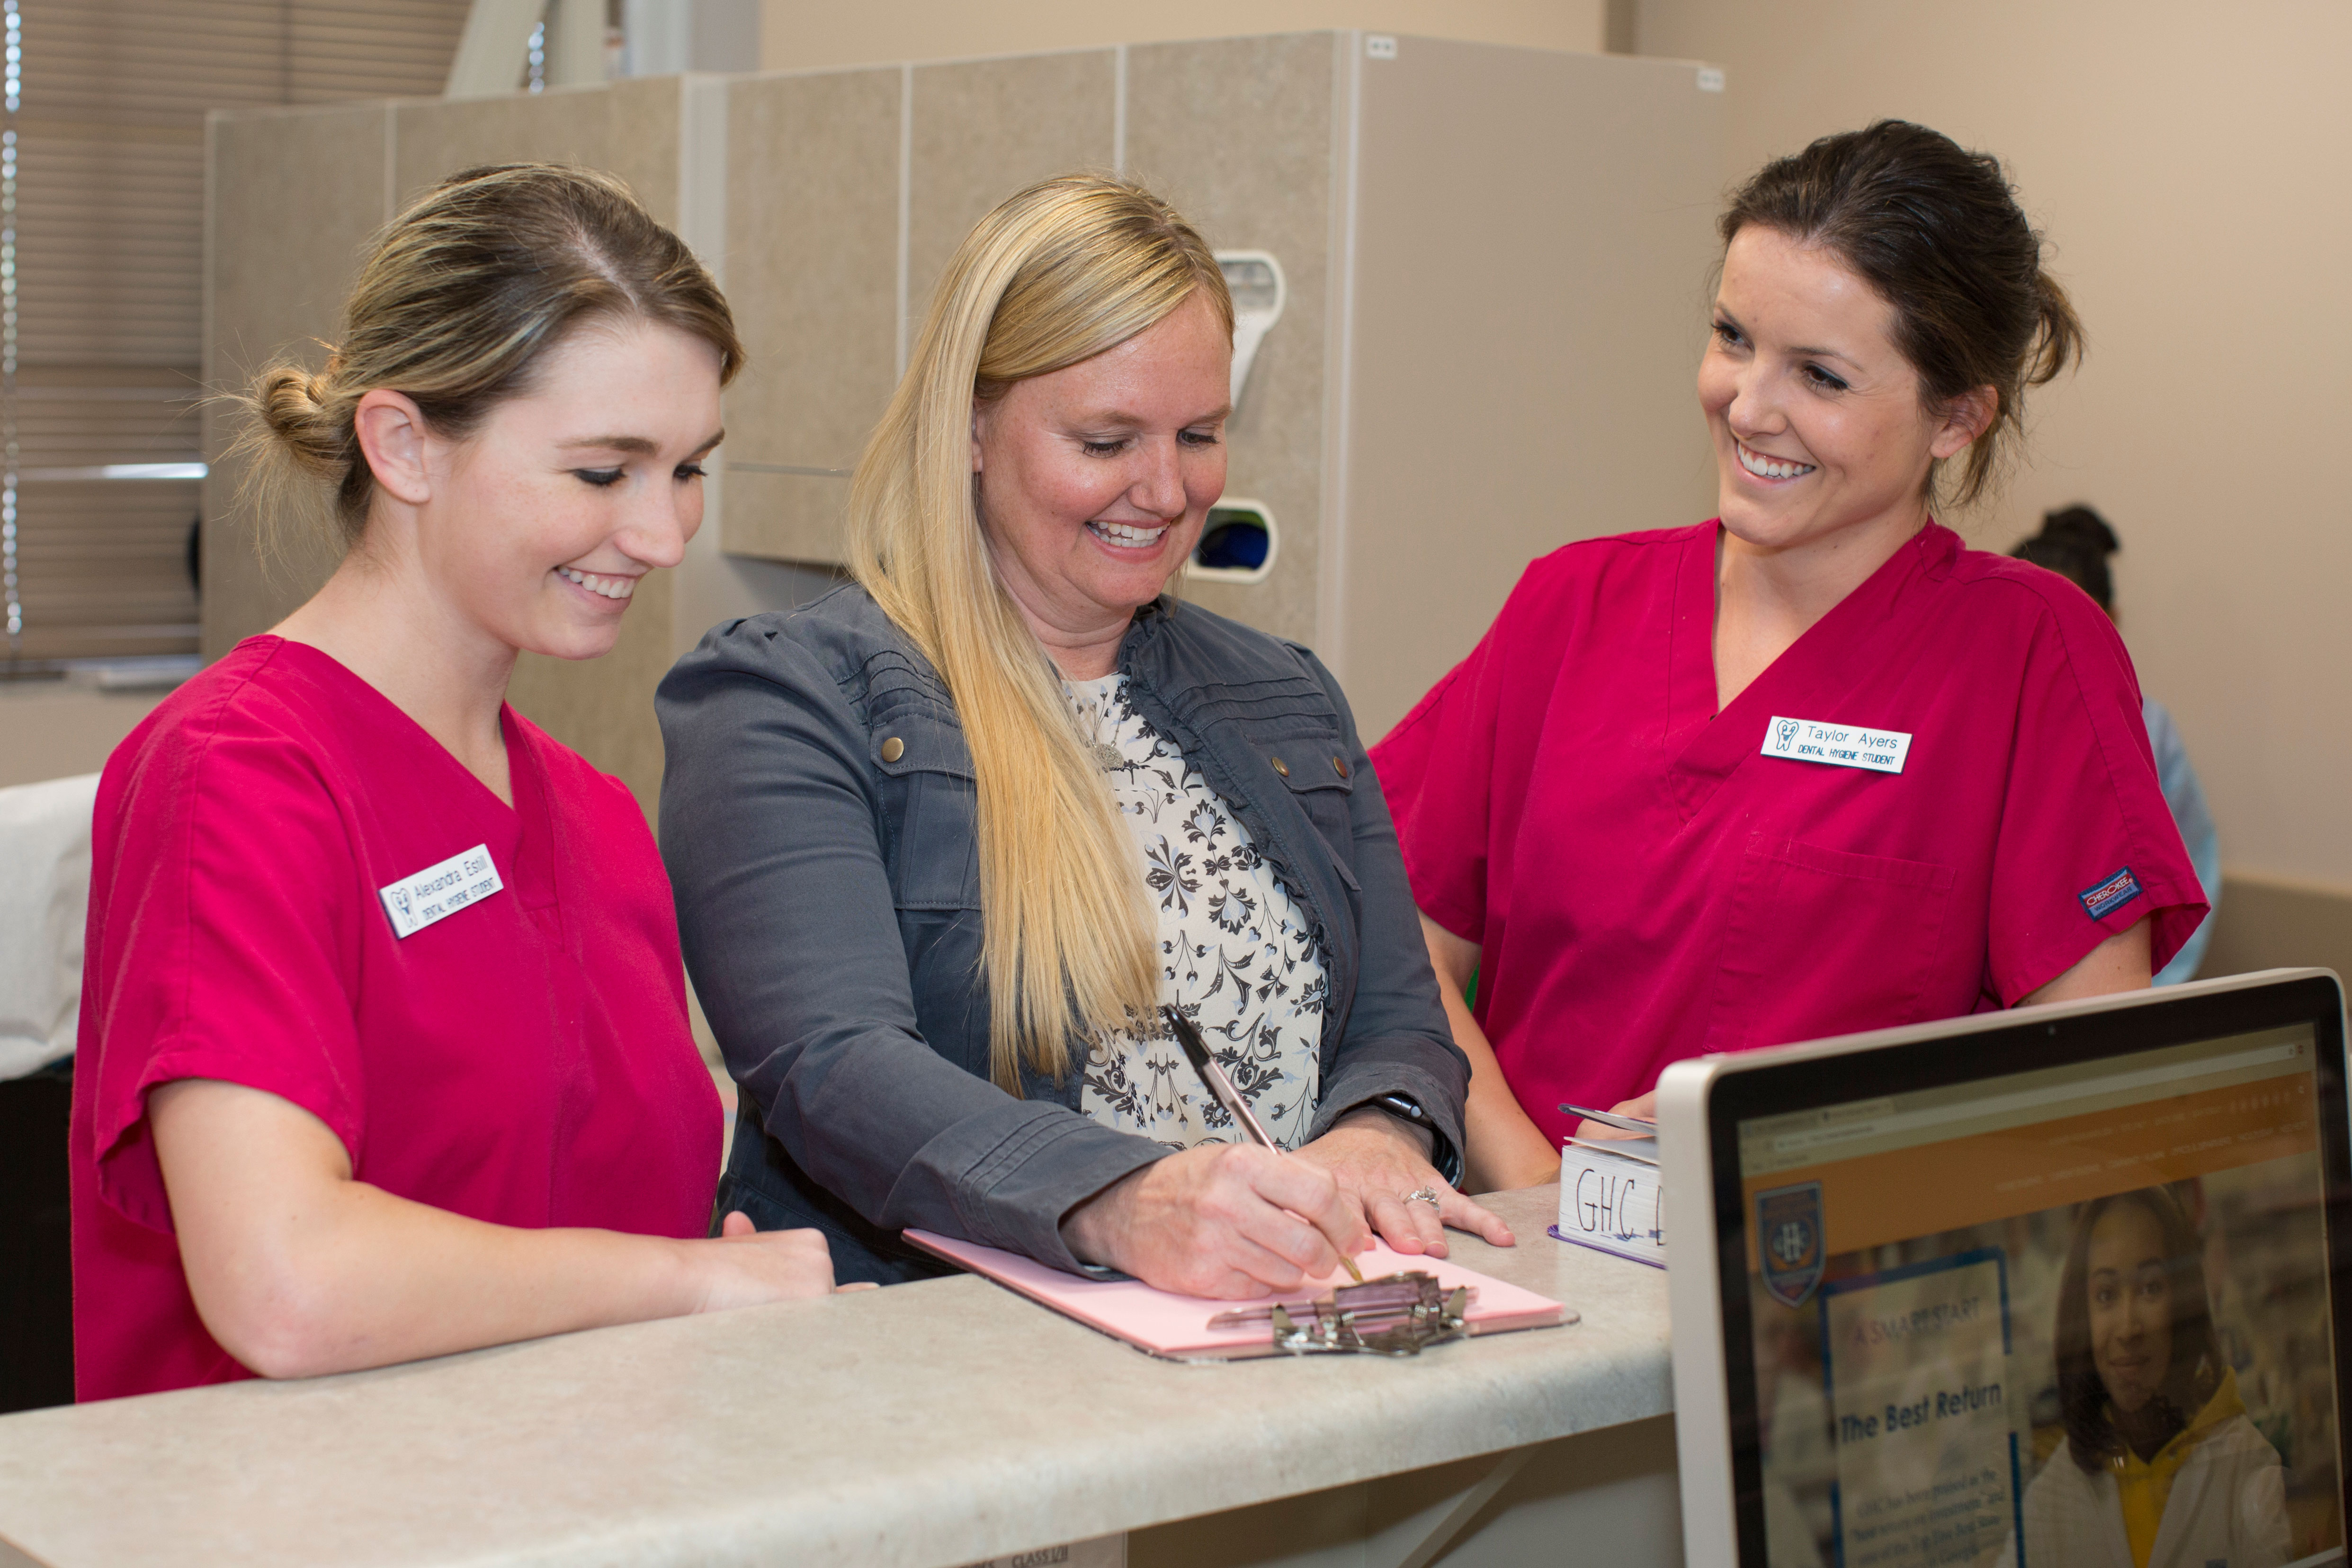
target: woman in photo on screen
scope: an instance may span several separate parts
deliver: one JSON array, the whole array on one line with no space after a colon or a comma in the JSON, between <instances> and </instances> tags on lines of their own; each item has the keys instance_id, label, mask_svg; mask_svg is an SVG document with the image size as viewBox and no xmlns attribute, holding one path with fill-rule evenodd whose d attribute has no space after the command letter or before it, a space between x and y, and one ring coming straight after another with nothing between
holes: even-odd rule
<instances>
[{"instance_id":1,"label":"woman in photo on screen","mask_svg":"<svg viewBox=\"0 0 2352 1568\"><path fill-rule=\"evenodd\" d=\"M2178 726L2168 710L2154 696L2143 696L2143 713L2162 789L2207 898L2210 912L2188 942L2153 979L2158 987L2194 979L2211 938L2220 893L2221 867L2218 832ZM2113 577L2106 560L2122 548L2112 526L2093 508L2077 504L2046 513L2040 531L2013 546L2010 554L2062 574L2083 589L2112 620L2115 616Z\"/></svg>"},{"instance_id":2,"label":"woman in photo on screen","mask_svg":"<svg viewBox=\"0 0 2352 1568\"><path fill-rule=\"evenodd\" d=\"M2213 1329L2200 1239L2169 1189L2156 1186L2095 1200L2077 1212L2063 1271L2054 1334L2060 1411L2067 1436L2027 1489L2022 1506L2025 1568L2280 1568L2290 1557L2290 1527L2281 1457L2251 1421ZM2003 1568L2014 1568L2016 1552L2004 1551Z\"/></svg>"},{"instance_id":3,"label":"woman in photo on screen","mask_svg":"<svg viewBox=\"0 0 2352 1568\"><path fill-rule=\"evenodd\" d=\"M323 371L272 365L245 398L264 531L331 496L344 557L320 592L268 633L246 639L170 696L109 759L96 804L85 986L71 1134L77 1394L87 1400L237 1379L347 1371L579 1329L826 1293L834 1285L824 1239L813 1232L757 1236L740 1214L706 1238L723 1124L717 1094L691 1037L669 889L635 796L505 705L520 651L585 660L610 650L646 574L677 563L702 515L700 460L719 442L720 390L741 359L727 305L705 268L613 178L575 169L520 164L453 174L376 237Z\"/></svg>"},{"instance_id":4,"label":"woman in photo on screen","mask_svg":"<svg viewBox=\"0 0 2352 1568\"><path fill-rule=\"evenodd\" d=\"M1076 1269L1108 1268L1192 1295L1254 1295L1328 1273L1376 1234L1402 1252L1443 1255L1445 1223L1507 1245L1509 1231L1454 1188L1467 1065L1449 1039L1386 809L1336 681L1307 650L1177 601L1170 592L1224 484L1233 311L1222 274L1198 233L1149 192L1116 180L1068 176L1018 192L980 222L948 265L898 391L856 470L848 509L850 583L800 610L721 624L665 679L656 700L667 752L661 827L694 984L743 1096L721 1200L766 1225L821 1226L843 1277L894 1283L942 1271L895 1233L918 1226ZM1240 1142L1154 1014L1181 1006L1290 1159Z\"/></svg>"},{"instance_id":5,"label":"woman in photo on screen","mask_svg":"<svg viewBox=\"0 0 2352 1568\"><path fill-rule=\"evenodd\" d=\"M2194 931L2205 903L2158 785L2131 666L2113 626L2079 593L2017 562L1967 548L1935 515L1987 495L2021 428L2024 395L2075 362L2084 332L1998 163L1918 125L1885 121L1769 163L1737 192L1718 225L1725 247L1696 393L1717 457L1719 517L1699 525L1584 540L1532 563L1477 647L1374 748L1454 1037L1474 1063L1467 1114L1473 1189L1521 1187L1550 1178L1580 1104L1649 1115L1659 1071L1679 1058L2145 986Z\"/></svg>"}]
</instances>

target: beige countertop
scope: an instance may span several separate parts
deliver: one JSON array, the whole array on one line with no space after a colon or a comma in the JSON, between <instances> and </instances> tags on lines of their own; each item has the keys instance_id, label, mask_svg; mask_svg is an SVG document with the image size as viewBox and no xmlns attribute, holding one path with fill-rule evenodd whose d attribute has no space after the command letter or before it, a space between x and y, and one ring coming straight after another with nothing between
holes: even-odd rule
<instances>
[{"instance_id":1,"label":"beige countertop","mask_svg":"<svg viewBox=\"0 0 2352 1568\"><path fill-rule=\"evenodd\" d=\"M1412 1360L1326 1356L1202 1365L1162 1363L971 1276L821 1300L590 1331L371 1372L284 1384L248 1383L0 1417L0 1563L309 1568L310 1564L698 1564L801 1561L930 1568L1255 1503L1657 1415L1671 1407L1664 1274L1550 1238L1556 1185L1490 1199L1517 1232L1517 1249L1453 1237L1459 1262L1567 1301L1581 1322L1443 1346Z\"/></svg>"}]
</instances>

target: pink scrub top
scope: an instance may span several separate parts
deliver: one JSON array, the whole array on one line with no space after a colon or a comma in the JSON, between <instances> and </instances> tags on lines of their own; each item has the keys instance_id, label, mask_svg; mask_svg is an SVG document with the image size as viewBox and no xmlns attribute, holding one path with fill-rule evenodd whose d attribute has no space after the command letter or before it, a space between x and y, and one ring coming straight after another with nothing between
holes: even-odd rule
<instances>
[{"instance_id":1,"label":"pink scrub top","mask_svg":"<svg viewBox=\"0 0 2352 1568\"><path fill-rule=\"evenodd\" d=\"M1605 1107L1647 1091L1677 1059L2007 1007L2066 971L2104 941L2148 918L2158 968L2193 932L2207 905L2158 783L2133 669L2113 626L2088 597L2053 573L1972 549L1932 521L1717 713L1712 649L1718 524L1575 542L1531 564L1483 641L1370 752L1395 818L1417 903L1440 926L1482 947L1475 1009L1518 1101L1555 1142L1572 1127L1560 1102ZM1899 773L1759 754L1777 719L1912 737Z\"/></svg>"},{"instance_id":2,"label":"pink scrub top","mask_svg":"<svg viewBox=\"0 0 2352 1568\"><path fill-rule=\"evenodd\" d=\"M250 637L174 693L112 753L98 794L71 1142L77 1395L87 1401L249 1376L205 1331L185 1281L145 1109L150 1088L187 1077L226 1080L274 1093L318 1117L345 1145L355 1178L421 1204L510 1227L586 1226L686 1238L706 1233L720 1154L721 1109L689 1030L672 897L650 833L630 793L508 709L501 713L515 804L510 809L383 696L320 650L272 637ZM504 888L400 938L377 889L484 845Z\"/></svg>"}]
</instances>

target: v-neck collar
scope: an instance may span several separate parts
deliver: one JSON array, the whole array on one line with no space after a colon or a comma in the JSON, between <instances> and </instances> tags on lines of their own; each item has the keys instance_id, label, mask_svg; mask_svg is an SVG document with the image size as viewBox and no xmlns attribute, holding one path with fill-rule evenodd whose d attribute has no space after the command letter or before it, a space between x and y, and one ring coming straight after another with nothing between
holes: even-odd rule
<instances>
[{"instance_id":1,"label":"v-neck collar","mask_svg":"<svg viewBox=\"0 0 2352 1568\"><path fill-rule=\"evenodd\" d=\"M1871 642L1893 626L1895 606L1911 583L1955 552L1958 536L1931 520L1866 579L1811 626L1729 703L1718 710L1713 649L1720 523L1690 542L1677 574L1669 654L1666 790L1687 821L1741 763L1759 753L1769 721L1776 714L1811 720L1870 721L1870 715L1843 712L1840 705L1874 669Z\"/></svg>"},{"instance_id":2,"label":"v-neck collar","mask_svg":"<svg viewBox=\"0 0 2352 1568\"><path fill-rule=\"evenodd\" d=\"M425 764L453 777L452 788L471 797L469 815L487 817L513 837L507 857L513 865L499 867L501 877L524 907L541 907L555 901L549 804L538 759L520 730L520 719L503 700L499 710L500 731L509 763L511 805L502 799L412 716L354 671L318 647L268 633L250 640L273 643L272 657L306 664L325 679L350 690L359 707L373 710L369 723L388 734L398 734L408 748L435 760Z\"/></svg>"}]
</instances>

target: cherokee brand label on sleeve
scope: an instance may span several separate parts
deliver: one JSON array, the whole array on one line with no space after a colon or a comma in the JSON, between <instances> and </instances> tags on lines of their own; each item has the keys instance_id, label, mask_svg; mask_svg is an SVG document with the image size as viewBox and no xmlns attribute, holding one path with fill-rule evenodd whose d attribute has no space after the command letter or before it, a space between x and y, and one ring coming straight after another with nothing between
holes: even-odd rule
<instances>
[{"instance_id":1,"label":"cherokee brand label on sleeve","mask_svg":"<svg viewBox=\"0 0 2352 1568\"><path fill-rule=\"evenodd\" d=\"M1814 763L1900 774L1913 738L1911 734L1860 725L1794 719L1776 715L1769 721L1761 748L1761 755L1778 759Z\"/></svg>"},{"instance_id":2,"label":"cherokee brand label on sleeve","mask_svg":"<svg viewBox=\"0 0 2352 1568\"><path fill-rule=\"evenodd\" d=\"M2129 868L2126 867L2078 896L2090 918L2097 921L2141 896L2143 890Z\"/></svg>"},{"instance_id":3,"label":"cherokee brand label on sleeve","mask_svg":"<svg viewBox=\"0 0 2352 1568\"><path fill-rule=\"evenodd\" d=\"M485 844L477 846L380 889L380 897L397 937L404 939L501 890L503 886Z\"/></svg>"}]
</instances>

